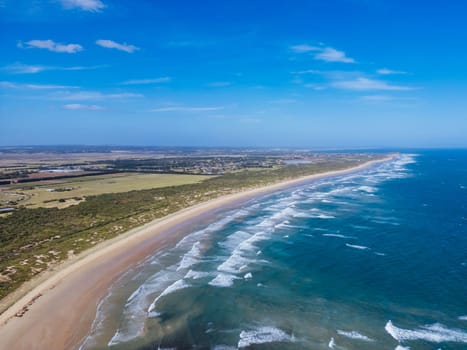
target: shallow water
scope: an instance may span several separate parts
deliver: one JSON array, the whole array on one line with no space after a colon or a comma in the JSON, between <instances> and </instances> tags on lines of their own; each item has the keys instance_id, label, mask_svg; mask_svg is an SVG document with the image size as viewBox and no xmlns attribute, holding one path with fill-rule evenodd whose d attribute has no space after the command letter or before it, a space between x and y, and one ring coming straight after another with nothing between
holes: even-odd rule
<instances>
[{"instance_id":1,"label":"shallow water","mask_svg":"<svg viewBox=\"0 0 467 350\"><path fill-rule=\"evenodd\" d=\"M433 151L416 154L403 154L394 161L374 166L368 170L313 182L255 200L215 217L192 230L175 246L157 253L118 281L101 302L92 331L82 349L155 349L159 348L196 349L407 349L466 349L467 343L467 151Z\"/></svg>"}]
</instances>

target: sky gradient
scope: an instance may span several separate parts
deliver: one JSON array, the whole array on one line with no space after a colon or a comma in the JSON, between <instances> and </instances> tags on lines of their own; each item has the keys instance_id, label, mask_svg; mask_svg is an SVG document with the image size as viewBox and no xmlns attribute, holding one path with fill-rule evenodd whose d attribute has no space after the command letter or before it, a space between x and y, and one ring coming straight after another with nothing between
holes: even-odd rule
<instances>
[{"instance_id":1,"label":"sky gradient","mask_svg":"<svg viewBox=\"0 0 467 350\"><path fill-rule=\"evenodd\" d=\"M0 145L95 144L182 146L344 147L467 147L467 26L465 22L467 1L440 2L384 0L201 1L31 0L2 0L0 5Z\"/></svg>"}]
</instances>

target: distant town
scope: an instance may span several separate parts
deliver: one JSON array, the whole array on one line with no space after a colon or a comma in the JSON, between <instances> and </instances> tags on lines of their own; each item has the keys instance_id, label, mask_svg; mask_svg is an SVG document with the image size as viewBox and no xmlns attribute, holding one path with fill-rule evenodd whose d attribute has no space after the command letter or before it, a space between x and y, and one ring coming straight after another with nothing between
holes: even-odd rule
<instances>
[{"instance_id":1,"label":"distant town","mask_svg":"<svg viewBox=\"0 0 467 350\"><path fill-rule=\"evenodd\" d=\"M0 185L46 180L120 173L182 174L205 175L220 175L230 172L250 168L272 168L277 166L307 164L327 162L331 159L355 159L358 154L327 152L313 152L308 150L268 149L200 148L194 148L182 147L178 148L158 147L124 147L94 146L42 146L38 147L0 147ZM364 158L369 155L363 153L359 156Z\"/></svg>"}]
</instances>

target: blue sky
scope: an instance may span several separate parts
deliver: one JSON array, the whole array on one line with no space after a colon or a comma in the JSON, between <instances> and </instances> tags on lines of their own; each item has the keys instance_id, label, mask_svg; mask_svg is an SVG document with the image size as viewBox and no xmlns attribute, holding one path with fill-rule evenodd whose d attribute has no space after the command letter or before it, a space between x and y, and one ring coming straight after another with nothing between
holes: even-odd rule
<instances>
[{"instance_id":1,"label":"blue sky","mask_svg":"<svg viewBox=\"0 0 467 350\"><path fill-rule=\"evenodd\" d=\"M459 0L447 2L387 0L194 1L52 0L0 0L0 145L61 144L83 144L310 147L467 147L467 26L465 22L467 2Z\"/></svg>"}]
</instances>

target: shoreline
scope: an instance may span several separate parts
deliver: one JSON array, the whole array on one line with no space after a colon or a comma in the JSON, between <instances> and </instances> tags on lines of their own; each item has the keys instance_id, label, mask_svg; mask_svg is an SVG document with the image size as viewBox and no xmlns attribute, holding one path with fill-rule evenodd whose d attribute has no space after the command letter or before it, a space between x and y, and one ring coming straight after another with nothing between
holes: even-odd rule
<instances>
[{"instance_id":1,"label":"shoreline","mask_svg":"<svg viewBox=\"0 0 467 350\"><path fill-rule=\"evenodd\" d=\"M373 165L394 159L394 154L380 159L366 162L357 166L345 169L310 175L219 197L184 209L131 230L110 240L101 243L53 269L37 279L29 281L15 293L8 301L11 305L0 315L0 348L31 349L53 349L78 348L89 332L95 317L98 302L104 297L109 288L122 274L154 252L173 242L177 232L183 228L188 228L190 224L210 216L213 212L241 204L256 197L324 178L356 172L367 168ZM22 317L15 317L16 313L26 306L27 310Z\"/></svg>"}]
</instances>

